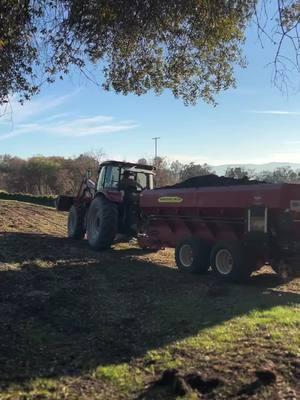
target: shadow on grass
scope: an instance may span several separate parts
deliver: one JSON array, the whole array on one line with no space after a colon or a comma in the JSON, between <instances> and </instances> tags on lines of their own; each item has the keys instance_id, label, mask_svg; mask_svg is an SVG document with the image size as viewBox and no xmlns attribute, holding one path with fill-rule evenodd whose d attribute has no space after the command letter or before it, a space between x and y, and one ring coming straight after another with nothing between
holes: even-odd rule
<instances>
[{"instance_id":1,"label":"shadow on grass","mask_svg":"<svg viewBox=\"0 0 300 400\"><path fill-rule=\"evenodd\" d=\"M64 239L40 235L22 234L5 234L1 239L0 252L7 263L20 263L14 268L6 268L4 263L0 269L0 378L2 389L14 382L22 382L39 377L54 377L83 374L98 366L126 362L135 357L143 356L149 350L195 335L204 329L250 312L255 309L265 310L277 306L300 302L300 294L272 290L280 283L275 274L262 274L253 277L248 285L218 285L208 276L185 275L172 268L152 262L134 259L134 255L146 253L138 249L120 250L97 253L89 250L86 241L76 242Z\"/></svg>"}]
</instances>

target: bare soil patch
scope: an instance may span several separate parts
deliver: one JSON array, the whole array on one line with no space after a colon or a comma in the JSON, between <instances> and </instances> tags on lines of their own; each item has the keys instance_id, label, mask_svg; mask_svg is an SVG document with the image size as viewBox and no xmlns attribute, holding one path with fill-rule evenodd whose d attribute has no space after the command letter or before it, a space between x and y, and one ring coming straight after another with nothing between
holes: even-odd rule
<instances>
[{"instance_id":1,"label":"bare soil patch","mask_svg":"<svg viewBox=\"0 0 300 400\"><path fill-rule=\"evenodd\" d=\"M130 244L117 244L109 251L98 253L91 250L85 241L73 241L66 238L66 215L49 208L11 201L0 201L0 399L172 399L178 397L194 399L300 399L300 334L300 278L283 284L267 267L254 276L247 285L223 285L214 281L211 276L186 275L178 272L174 264L173 251L169 249L155 253L146 252ZM164 379L169 374L170 381L160 384Z\"/></svg>"}]
</instances>

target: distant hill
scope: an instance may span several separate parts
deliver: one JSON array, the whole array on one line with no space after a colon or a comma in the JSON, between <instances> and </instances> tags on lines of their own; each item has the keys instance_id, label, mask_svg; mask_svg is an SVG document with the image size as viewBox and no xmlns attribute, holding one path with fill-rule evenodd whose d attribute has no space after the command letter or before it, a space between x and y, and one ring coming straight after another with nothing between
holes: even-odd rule
<instances>
[{"instance_id":1,"label":"distant hill","mask_svg":"<svg viewBox=\"0 0 300 400\"><path fill-rule=\"evenodd\" d=\"M259 173L266 170L268 171L272 171L278 168L285 167L290 167L295 170L300 170L300 163L292 163L286 162L288 163L280 162L269 162L271 163L259 164L226 164L222 165L212 166L213 170L215 171L217 175L224 175L225 172L228 167L234 168L237 167L242 167L242 168L254 170Z\"/></svg>"}]
</instances>

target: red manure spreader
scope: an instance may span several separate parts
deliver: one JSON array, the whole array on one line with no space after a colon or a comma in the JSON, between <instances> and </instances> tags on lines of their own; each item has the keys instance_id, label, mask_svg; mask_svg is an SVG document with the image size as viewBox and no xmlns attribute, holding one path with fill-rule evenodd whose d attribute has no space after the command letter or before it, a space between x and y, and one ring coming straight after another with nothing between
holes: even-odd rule
<instances>
[{"instance_id":1,"label":"red manure spreader","mask_svg":"<svg viewBox=\"0 0 300 400\"><path fill-rule=\"evenodd\" d=\"M177 267L184 272L206 273L211 267L215 274L225 280L241 281L266 264L270 264L274 271L285 277L300 271L300 184L271 184L244 179L238 180L211 175L193 178L171 187L153 189L154 167L129 163L107 161L101 164L97 185L86 178L82 185L77 197L60 196L57 203L58 210L69 211L68 233L71 238L81 239L86 234L92 248L100 250L110 246L118 233L126 233L136 236L141 247L147 249L157 250L167 247L174 247Z\"/></svg>"}]
</instances>

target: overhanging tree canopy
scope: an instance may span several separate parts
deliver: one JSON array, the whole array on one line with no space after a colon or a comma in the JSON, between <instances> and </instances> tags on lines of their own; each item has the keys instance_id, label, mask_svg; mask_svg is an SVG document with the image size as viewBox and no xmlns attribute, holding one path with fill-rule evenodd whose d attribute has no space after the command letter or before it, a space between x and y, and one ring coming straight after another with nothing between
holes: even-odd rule
<instances>
[{"instance_id":1,"label":"overhanging tree canopy","mask_svg":"<svg viewBox=\"0 0 300 400\"><path fill-rule=\"evenodd\" d=\"M175 96L183 99L186 104L195 103L198 98L213 104L215 94L235 85L234 66L245 64L241 50L245 37L245 30L252 17L257 14L257 0L61 0L0 0L0 103L6 101L10 94L17 93L22 101L38 91L44 81L52 82L57 77L63 77L74 64L87 74L86 63L93 63L101 66L103 73L102 85L105 89L123 93L143 94L150 90L159 93L164 89L170 89ZM300 8L298 0L278 0L278 14L277 25L282 29L277 47L280 51L283 40L290 38L293 42L297 57L299 56L299 40L297 29L299 22ZM277 62L282 62L279 52L276 56ZM299 66L297 58L294 65ZM263 26L259 31L264 32Z\"/></svg>"}]
</instances>

